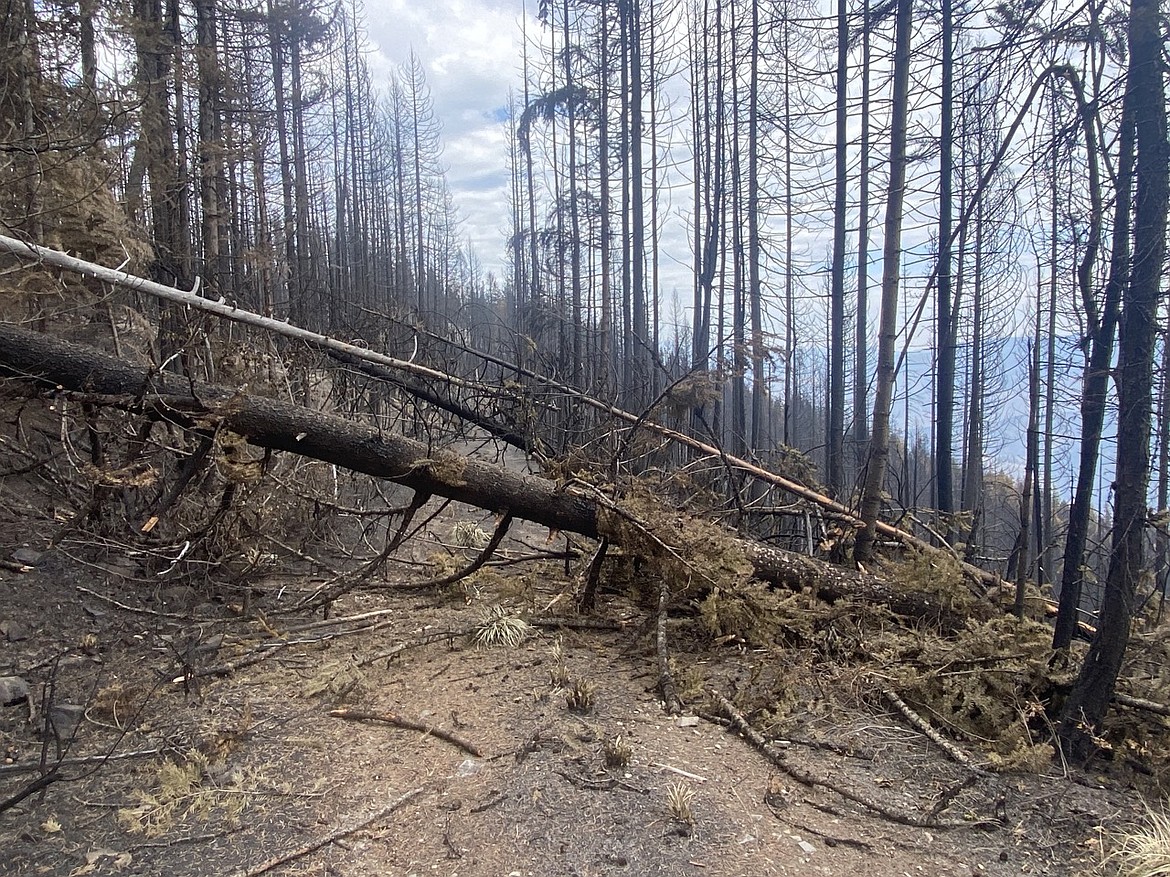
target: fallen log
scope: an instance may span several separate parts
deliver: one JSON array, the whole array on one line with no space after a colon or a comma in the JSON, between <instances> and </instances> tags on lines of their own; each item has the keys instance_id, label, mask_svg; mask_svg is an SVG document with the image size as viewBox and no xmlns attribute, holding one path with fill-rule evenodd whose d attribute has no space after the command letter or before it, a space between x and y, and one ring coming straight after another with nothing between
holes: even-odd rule
<instances>
[{"instance_id":1,"label":"fallen log","mask_svg":"<svg viewBox=\"0 0 1170 877\"><path fill-rule=\"evenodd\" d=\"M484 386L408 360L399 359L302 328L285 321L250 312L223 301L201 297L197 289L187 292L84 260L0 234L0 251L99 279L227 319L307 343L344 363L364 363L362 370L370 376L390 380L401 389L484 428L498 438L529 451L528 440L509 427L479 415L457 400L446 398L416 380L391 378L391 371L474 392L482 391ZM473 348L465 348L476 356L512 370L587 407L715 459L760 481L766 482L861 527L862 522L853 509L804 485L705 442L651 420L645 415L626 411L548 377L505 362ZM938 550L928 542L883 520L875 522L878 533L919 551L932 552ZM985 589L1000 586L1001 577L960 560L962 570Z\"/></svg>"},{"instance_id":2,"label":"fallen log","mask_svg":"<svg viewBox=\"0 0 1170 877\"><path fill-rule=\"evenodd\" d=\"M423 494L441 496L498 513L507 513L554 529L622 544L622 533L614 529L602 497L445 451L434 451L422 443L331 414L221 386L207 384L130 365L94 349L7 324L0 324L0 375L29 380L42 387L84 394L88 403L146 409L183 427L219 425L244 436L254 446L293 453L399 483ZM802 555L752 541L739 541L758 578L794 590L814 589L821 598L832 601L843 598L883 604L900 615L950 621L959 615L936 594L899 588L875 576L830 565ZM673 549L685 556L685 545Z\"/></svg>"}]
</instances>

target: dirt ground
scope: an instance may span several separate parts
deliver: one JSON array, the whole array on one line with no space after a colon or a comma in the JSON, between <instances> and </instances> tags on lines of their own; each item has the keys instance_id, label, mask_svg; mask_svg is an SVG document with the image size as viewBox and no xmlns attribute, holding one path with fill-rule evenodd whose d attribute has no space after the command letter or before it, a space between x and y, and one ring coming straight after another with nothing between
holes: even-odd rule
<instances>
[{"instance_id":1,"label":"dirt ground","mask_svg":"<svg viewBox=\"0 0 1170 877\"><path fill-rule=\"evenodd\" d=\"M166 589L135 575L133 557L87 561L66 542L46 552L17 535L0 549L0 556L36 566L0 573L0 673L29 681L31 698L0 709L0 800L26 796L0 815L3 874L92 875L462 875L935 875L1082 874L1100 859L1101 832L1140 816L1140 797L1125 777L1049 770L1045 775L982 773L950 761L932 742L861 692L817 686L816 672L786 662L783 654L728 645L686 652L685 618L672 623L680 680L695 679L732 697L768 674L789 673L807 701L807 719L775 741L787 764L825 784L801 784L713 717L701 687L683 685L688 715L668 717L658 699L654 639L646 611L603 592L597 628L533 626L519 645L476 644L471 633L494 605L544 614L567 603L568 580L553 567L503 567L494 587L456 588L443 592L356 591L323 613L283 613L313 589L311 570L269 578L257 591L249 619L186 588ZM929 819L931 827L908 826L844 798L832 786L879 805L890 814ZM338 709L388 716L398 722L331 716ZM503 558L527 549L506 543Z\"/></svg>"}]
</instances>

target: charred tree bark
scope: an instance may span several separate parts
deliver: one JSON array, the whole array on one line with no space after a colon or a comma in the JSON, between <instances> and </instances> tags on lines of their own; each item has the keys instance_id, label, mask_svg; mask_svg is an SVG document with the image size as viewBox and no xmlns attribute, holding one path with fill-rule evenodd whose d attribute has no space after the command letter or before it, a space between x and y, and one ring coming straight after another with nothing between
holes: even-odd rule
<instances>
[{"instance_id":1,"label":"charred tree bark","mask_svg":"<svg viewBox=\"0 0 1170 877\"><path fill-rule=\"evenodd\" d=\"M90 403L149 408L159 416L183 426L206 428L215 419L256 446L294 453L399 483L424 494L431 494L524 519L555 529L619 543L622 535L607 523L604 499L561 486L547 479L521 474L445 451L435 452L425 444L309 408L134 367L91 348L0 323L0 375L30 380L48 389L85 393ZM953 623L961 614L935 594L895 588L876 577L834 567L805 556L749 541L740 542L758 578L792 590L814 589L821 598L831 601L844 598L883 603L899 614Z\"/></svg>"},{"instance_id":2,"label":"charred tree bark","mask_svg":"<svg viewBox=\"0 0 1170 877\"><path fill-rule=\"evenodd\" d=\"M1117 375L1119 407L1117 459L1112 547L1099 628L1064 710L1059 733L1068 753L1080 761L1094 755L1127 646L1135 607L1136 587L1143 566L1149 468L1152 382L1157 323L1157 309L1166 252L1167 202L1170 197L1170 163L1162 56L1162 32L1158 0L1132 0L1129 27L1130 66L1128 87L1132 96L1137 151L1133 224L1133 261L1120 319Z\"/></svg>"}]
</instances>

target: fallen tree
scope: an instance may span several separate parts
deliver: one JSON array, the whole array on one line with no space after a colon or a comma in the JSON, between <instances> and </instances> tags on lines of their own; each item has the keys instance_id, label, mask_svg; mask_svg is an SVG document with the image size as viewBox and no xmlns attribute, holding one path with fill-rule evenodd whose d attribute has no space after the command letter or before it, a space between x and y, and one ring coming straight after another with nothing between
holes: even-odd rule
<instances>
[{"instance_id":1,"label":"fallen tree","mask_svg":"<svg viewBox=\"0 0 1170 877\"><path fill-rule=\"evenodd\" d=\"M59 251L0 235L0 249L21 257L85 275L113 284L309 344L338 360L360 368L367 375L389 381L406 392L480 426L493 435L527 451L532 450L530 437L473 411L469 407L426 386L428 379L448 388L479 392L486 390L483 384L459 378L409 360L399 359L240 308L223 301L201 297L197 288L188 292L82 260ZM476 349L464 348L478 357L516 371L522 376L605 415L722 462L752 478L774 486L860 527L862 522L853 509L804 485L686 434L653 421L648 415L629 412L540 374L501 361ZM913 549L930 553L939 550L924 540L881 519L875 523L877 533ZM1002 584L999 576L958 559L964 573L986 590Z\"/></svg>"},{"instance_id":2,"label":"fallen tree","mask_svg":"<svg viewBox=\"0 0 1170 877\"><path fill-rule=\"evenodd\" d=\"M512 471L446 451L435 451L421 443L331 414L229 388L192 381L182 377L129 365L91 348L5 324L0 326L0 374L29 381L33 386L82 395L87 404L144 410L185 428L226 428L243 436L254 446L293 453L399 483L424 496L439 496L591 538L608 538L611 542L637 551L652 542L685 560L692 546L670 544L670 538L651 532L646 540L636 536L636 520L603 494ZM811 589L828 601L844 598L884 604L897 614L925 618L951 618L954 610L935 593L898 588L876 576L836 567L790 551L729 536L745 557L758 578L792 590Z\"/></svg>"}]
</instances>

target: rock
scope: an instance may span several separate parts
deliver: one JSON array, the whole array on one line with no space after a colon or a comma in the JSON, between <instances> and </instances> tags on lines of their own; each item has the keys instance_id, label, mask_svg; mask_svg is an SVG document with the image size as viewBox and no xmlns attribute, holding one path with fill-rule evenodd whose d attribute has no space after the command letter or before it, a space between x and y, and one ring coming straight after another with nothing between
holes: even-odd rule
<instances>
[{"instance_id":1,"label":"rock","mask_svg":"<svg viewBox=\"0 0 1170 877\"><path fill-rule=\"evenodd\" d=\"M39 566L43 559L43 553L27 547L22 547L13 552L12 557L15 561L28 566Z\"/></svg>"},{"instance_id":2,"label":"rock","mask_svg":"<svg viewBox=\"0 0 1170 877\"><path fill-rule=\"evenodd\" d=\"M172 611L183 612L188 612L199 603L199 596L195 589L188 586L177 586L160 589L158 596L161 603Z\"/></svg>"},{"instance_id":3,"label":"rock","mask_svg":"<svg viewBox=\"0 0 1170 877\"><path fill-rule=\"evenodd\" d=\"M684 716L679 718L677 723L679 728L686 728L697 727L699 723L699 718L695 716Z\"/></svg>"},{"instance_id":4,"label":"rock","mask_svg":"<svg viewBox=\"0 0 1170 877\"><path fill-rule=\"evenodd\" d=\"M20 642L28 639L29 633L25 626L15 621L0 622L0 633L10 642Z\"/></svg>"},{"instance_id":5,"label":"rock","mask_svg":"<svg viewBox=\"0 0 1170 877\"><path fill-rule=\"evenodd\" d=\"M12 706L28 700L30 692L28 681L16 676L2 676L0 680L0 703L4 706Z\"/></svg>"},{"instance_id":6,"label":"rock","mask_svg":"<svg viewBox=\"0 0 1170 877\"><path fill-rule=\"evenodd\" d=\"M484 763L473 758L466 758L458 767L456 771L456 776L461 778L474 776L482 772L484 768Z\"/></svg>"},{"instance_id":7,"label":"rock","mask_svg":"<svg viewBox=\"0 0 1170 877\"><path fill-rule=\"evenodd\" d=\"M65 742L73 737L84 715L84 707L79 705L64 703L52 706L49 711L50 722L55 736L58 741Z\"/></svg>"},{"instance_id":8,"label":"rock","mask_svg":"<svg viewBox=\"0 0 1170 877\"><path fill-rule=\"evenodd\" d=\"M801 839L798 843L799 848L806 854L810 855L816 852L816 847L811 843Z\"/></svg>"}]
</instances>

